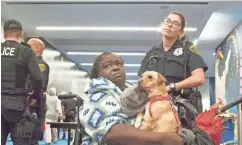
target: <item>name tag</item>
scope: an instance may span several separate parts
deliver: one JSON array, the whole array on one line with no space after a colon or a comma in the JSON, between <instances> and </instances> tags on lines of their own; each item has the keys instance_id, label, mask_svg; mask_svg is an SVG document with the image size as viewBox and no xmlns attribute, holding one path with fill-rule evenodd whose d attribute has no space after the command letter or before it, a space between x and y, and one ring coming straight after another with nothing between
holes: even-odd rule
<instances>
[{"instance_id":1,"label":"name tag","mask_svg":"<svg viewBox=\"0 0 242 145\"><path fill-rule=\"evenodd\" d=\"M2 47L1 50L1 56L4 57L17 57L18 52L18 48L10 47Z\"/></svg>"}]
</instances>

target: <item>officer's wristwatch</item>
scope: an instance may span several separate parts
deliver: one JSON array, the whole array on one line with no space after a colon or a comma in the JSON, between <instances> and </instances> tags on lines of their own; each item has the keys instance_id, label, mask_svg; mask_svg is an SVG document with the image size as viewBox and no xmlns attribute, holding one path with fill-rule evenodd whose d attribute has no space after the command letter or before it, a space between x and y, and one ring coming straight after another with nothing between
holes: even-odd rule
<instances>
[{"instance_id":1,"label":"officer's wristwatch","mask_svg":"<svg viewBox=\"0 0 242 145\"><path fill-rule=\"evenodd\" d=\"M175 83L170 83L169 85L171 92L175 92L176 91L176 87Z\"/></svg>"}]
</instances>

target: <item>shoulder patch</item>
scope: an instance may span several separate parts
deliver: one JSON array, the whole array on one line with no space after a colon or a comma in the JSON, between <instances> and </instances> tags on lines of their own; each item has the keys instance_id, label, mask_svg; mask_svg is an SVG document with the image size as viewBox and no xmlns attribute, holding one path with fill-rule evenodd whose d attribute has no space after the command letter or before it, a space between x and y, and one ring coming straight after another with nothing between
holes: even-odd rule
<instances>
[{"instance_id":1,"label":"shoulder patch","mask_svg":"<svg viewBox=\"0 0 242 145\"><path fill-rule=\"evenodd\" d=\"M46 65L44 64L39 64L39 67L42 73L43 72L46 70Z\"/></svg>"},{"instance_id":2,"label":"shoulder patch","mask_svg":"<svg viewBox=\"0 0 242 145\"><path fill-rule=\"evenodd\" d=\"M196 55L200 56L200 52L199 51L195 45L191 45L189 48L189 50L196 54Z\"/></svg>"}]
</instances>

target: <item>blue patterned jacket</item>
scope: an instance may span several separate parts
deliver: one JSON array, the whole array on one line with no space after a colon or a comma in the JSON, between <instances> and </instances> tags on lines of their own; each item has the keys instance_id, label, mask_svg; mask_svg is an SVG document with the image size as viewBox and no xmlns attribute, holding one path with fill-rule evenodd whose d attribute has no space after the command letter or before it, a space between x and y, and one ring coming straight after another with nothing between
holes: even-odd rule
<instances>
[{"instance_id":1,"label":"blue patterned jacket","mask_svg":"<svg viewBox=\"0 0 242 145\"><path fill-rule=\"evenodd\" d=\"M104 78L97 78L99 79L94 79L90 80L87 91L88 99L84 101L83 105L80 109L80 118L79 118L81 123L85 129L85 135L82 134L83 138L82 139L82 145L104 145L103 141L102 143L104 137L111 127L116 124L124 124L133 125L135 120L135 118L131 118L122 113L121 114L120 100L120 96L122 92L117 86L110 81ZM126 88L133 85L134 84L126 82Z\"/></svg>"}]
</instances>

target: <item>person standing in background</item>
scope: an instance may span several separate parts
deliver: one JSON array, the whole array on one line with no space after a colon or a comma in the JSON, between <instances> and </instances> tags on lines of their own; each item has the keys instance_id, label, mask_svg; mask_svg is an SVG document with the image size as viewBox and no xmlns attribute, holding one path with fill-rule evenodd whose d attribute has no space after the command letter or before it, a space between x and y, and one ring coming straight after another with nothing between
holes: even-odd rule
<instances>
[{"instance_id":1,"label":"person standing in background","mask_svg":"<svg viewBox=\"0 0 242 145\"><path fill-rule=\"evenodd\" d=\"M45 103L45 99L44 95L47 89L49 77L49 65L43 60L42 55L45 48L45 44L39 39L35 38L32 38L27 42L31 47L37 57L37 61L43 77L43 85L41 93L39 98L35 104L34 104L31 108L33 114L35 112L38 116L38 121L35 125L34 134L33 132L32 140L32 144L30 145L38 145L38 140L42 138L41 136L43 136L42 131L42 126L45 119L46 108Z\"/></svg>"},{"instance_id":2,"label":"person standing in background","mask_svg":"<svg viewBox=\"0 0 242 145\"><path fill-rule=\"evenodd\" d=\"M62 112L61 103L56 94L56 89L54 88L50 88L47 95L46 96L46 103L47 109L45 122L57 122L59 117L60 119L62 116ZM56 142L58 140L57 129L55 128L50 128L50 124L46 124L45 135L45 141L46 145L50 145L51 141Z\"/></svg>"}]
</instances>

